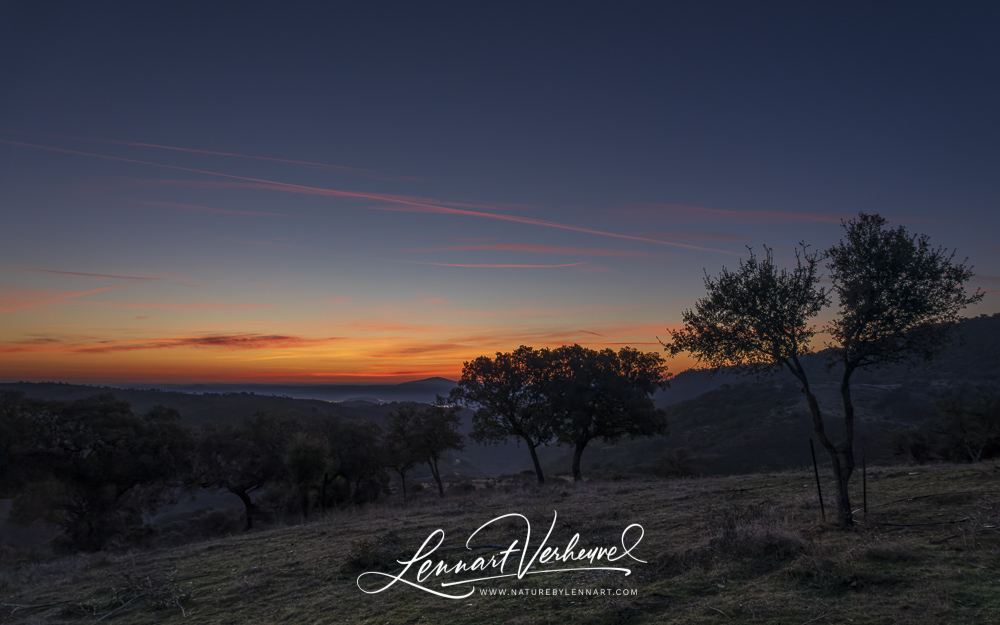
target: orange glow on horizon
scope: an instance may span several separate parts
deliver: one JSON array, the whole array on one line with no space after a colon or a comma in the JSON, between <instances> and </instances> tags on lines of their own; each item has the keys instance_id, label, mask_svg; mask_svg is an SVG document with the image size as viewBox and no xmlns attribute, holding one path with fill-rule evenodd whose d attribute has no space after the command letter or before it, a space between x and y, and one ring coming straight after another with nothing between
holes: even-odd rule
<instances>
[{"instance_id":1,"label":"orange glow on horizon","mask_svg":"<svg viewBox=\"0 0 1000 625\"><path fill-rule=\"evenodd\" d=\"M162 339L160 343L143 342L140 348L127 343L123 349L91 349L65 345L57 349L50 341L39 341L36 345L23 344L18 351L5 349L8 355L0 364L0 381L56 381L86 383L283 383L324 384L347 383L398 383L435 377L458 380L464 363L482 355L492 356L495 352L513 350L523 342L515 341L494 348L414 343L400 345L393 341L364 341L346 340L331 344L319 339L312 342L291 337L263 337L259 346L233 347L242 340L251 343L256 339L220 339L216 342L182 343L175 339ZM596 349L618 348L626 344L603 342L604 337L583 331L576 341L560 341L546 345L535 342L534 347L556 347L574 342ZM694 361L685 357L667 358L670 373L675 374L694 365ZM645 351L663 352L658 344L640 344L628 343ZM289 341L289 348L266 346L268 340L274 342Z\"/></svg>"}]
</instances>

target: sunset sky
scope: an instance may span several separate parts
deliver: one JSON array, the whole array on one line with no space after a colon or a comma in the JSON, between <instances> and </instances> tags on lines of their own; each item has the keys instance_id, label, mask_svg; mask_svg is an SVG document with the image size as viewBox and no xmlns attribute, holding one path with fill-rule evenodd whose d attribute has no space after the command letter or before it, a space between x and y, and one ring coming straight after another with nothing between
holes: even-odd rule
<instances>
[{"instance_id":1,"label":"sunset sky","mask_svg":"<svg viewBox=\"0 0 1000 625\"><path fill-rule=\"evenodd\" d=\"M434 376L458 378L464 360L519 346L637 347L653 351L703 292L702 275L736 265L749 246L770 245L782 261L802 239L821 250L841 238L840 220L874 211L968 258L987 297L966 315L1000 312L1000 4L993 2L381 3L4 3L0 15L0 381L43 380L96 383L219 382L398 382ZM678 358L669 365L674 374L692 363Z\"/></svg>"}]
</instances>

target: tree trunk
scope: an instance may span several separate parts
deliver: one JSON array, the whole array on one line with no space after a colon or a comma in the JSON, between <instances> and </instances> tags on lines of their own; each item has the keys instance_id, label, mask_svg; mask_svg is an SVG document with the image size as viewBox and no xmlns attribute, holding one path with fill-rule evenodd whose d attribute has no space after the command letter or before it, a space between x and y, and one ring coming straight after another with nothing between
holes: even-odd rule
<instances>
[{"instance_id":1,"label":"tree trunk","mask_svg":"<svg viewBox=\"0 0 1000 625\"><path fill-rule=\"evenodd\" d=\"M583 482L581 469L580 467L582 455L585 447L590 439L582 441L577 441L575 448L572 467L574 482Z\"/></svg>"},{"instance_id":2,"label":"tree trunk","mask_svg":"<svg viewBox=\"0 0 1000 625\"><path fill-rule=\"evenodd\" d=\"M535 469L539 485L540 484L544 484L544 477L536 451L536 445L529 439L525 438Z\"/></svg>"},{"instance_id":3,"label":"tree trunk","mask_svg":"<svg viewBox=\"0 0 1000 625\"><path fill-rule=\"evenodd\" d=\"M842 528L850 528L853 524L848 486L850 477L854 467L853 454L849 453L847 457L842 456L842 451L846 448L850 452L853 435L853 405L849 413L845 412L845 433L850 433L850 438L846 439L840 450L830 441L825 432L825 427L822 414L815 395L811 391L806 374L797 358L793 357L792 362L787 364L789 368L802 385L802 391L806 396L813 422L814 430L817 439L829 455L837 486L837 501L838 521ZM850 398L849 388L846 398Z\"/></svg>"},{"instance_id":4,"label":"tree trunk","mask_svg":"<svg viewBox=\"0 0 1000 625\"><path fill-rule=\"evenodd\" d=\"M358 501L361 492L360 489L360 484L364 476L363 475L359 475L354 484L353 493L351 500L353 504L363 503Z\"/></svg>"},{"instance_id":5,"label":"tree trunk","mask_svg":"<svg viewBox=\"0 0 1000 625\"><path fill-rule=\"evenodd\" d=\"M405 471L397 469L397 471L401 478L402 491L404 500L404 504L407 500L407 496L405 480Z\"/></svg>"},{"instance_id":6,"label":"tree trunk","mask_svg":"<svg viewBox=\"0 0 1000 625\"><path fill-rule=\"evenodd\" d=\"M443 485L441 480L439 471L438 466L437 458L432 456L429 460L428 463L432 471L432 474L437 484L439 491L439 497L443 498L444 494Z\"/></svg>"},{"instance_id":7,"label":"tree trunk","mask_svg":"<svg viewBox=\"0 0 1000 625\"><path fill-rule=\"evenodd\" d=\"M324 518L326 517L327 509L327 486L332 480L329 479L329 473L324 473L320 491L320 501L321 513Z\"/></svg>"},{"instance_id":8,"label":"tree trunk","mask_svg":"<svg viewBox=\"0 0 1000 625\"><path fill-rule=\"evenodd\" d=\"M840 458L840 469L837 475L838 481L838 508L842 527L849 527L852 523L851 515L852 513L849 501L848 490L849 481L855 466L853 451L854 425L854 408L850 388L850 379L855 368L845 364L845 371L843 376L840 390L844 408L844 439L837 450ZM844 495L841 499L841 490Z\"/></svg>"},{"instance_id":9,"label":"tree trunk","mask_svg":"<svg viewBox=\"0 0 1000 625\"><path fill-rule=\"evenodd\" d=\"M245 507L246 525L245 530L249 530L253 529L253 513L256 506L252 501L248 493L245 489L230 489L230 492L238 496L243 503Z\"/></svg>"}]
</instances>

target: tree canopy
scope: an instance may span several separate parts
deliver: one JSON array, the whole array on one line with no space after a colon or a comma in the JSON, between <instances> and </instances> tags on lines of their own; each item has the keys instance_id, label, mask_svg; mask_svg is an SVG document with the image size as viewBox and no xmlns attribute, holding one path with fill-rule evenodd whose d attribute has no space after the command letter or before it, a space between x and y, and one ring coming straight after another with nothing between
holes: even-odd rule
<instances>
[{"instance_id":1,"label":"tree canopy","mask_svg":"<svg viewBox=\"0 0 1000 625\"><path fill-rule=\"evenodd\" d=\"M779 268L774 260L772 250L764 246L764 258L758 258L749 247L749 259L740 261L738 271L723 268L717 279L705 274L704 283L708 295L696 301L695 308L682 312L683 328L671 332L671 342L663 345L672 356L686 352L694 354L700 363L716 371L724 367L736 368L746 373L764 373L779 367L787 367L798 377L802 370L797 358L812 351L810 340L817 332L811 321L829 302L828 292L819 285L819 254L811 253L804 244L795 254L796 263L792 269Z\"/></svg>"},{"instance_id":2,"label":"tree canopy","mask_svg":"<svg viewBox=\"0 0 1000 625\"><path fill-rule=\"evenodd\" d=\"M461 407L449 404L439 396L435 404L420 408L418 404L407 402L390 414L390 448L398 449L397 459L428 464L437 485L440 496L444 496L439 464L443 453L449 450L460 450L464 448L464 438L458 431L461 420L458 414Z\"/></svg>"},{"instance_id":3,"label":"tree canopy","mask_svg":"<svg viewBox=\"0 0 1000 625\"><path fill-rule=\"evenodd\" d=\"M965 285L973 276L972 268L965 265L967 260L955 263L955 252L931 246L927 235L910 235L903 226L889 229L881 216L862 213L858 217L844 224L845 238L827 250L828 266L839 305L839 315L828 325L837 357L849 370L932 359L946 344L949 331L960 318L959 312L984 298L981 290L970 291Z\"/></svg>"},{"instance_id":4,"label":"tree canopy","mask_svg":"<svg viewBox=\"0 0 1000 625\"><path fill-rule=\"evenodd\" d=\"M572 469L575 482L582 480L580 462L585 446L597 437L611 444L624 436L646 436L666 433L666 413L655 407L651 395L667 385L666 366L660 354L643 352L626 346L617 352L611 349L597 351L576 345L555 348L548 360L551 372L548 376L548 400L556 418L554 427L559 441L575 447Z\"/></svg>"},{"instance_id":5,"label":"tree canopy","mask_svg":"<svg viewBox=\"0 0 1000 625\"><path fill-rule=\"evenodd\" d=\"M522 346L512 352L497 352L495 358L483 356L464 364L462 375L456 387L450 394L450 402L474 408L472 438L478 442L497 443L513 438L524 441L529 449L539 483L544 483L544 475L535 449L553 440L555 436L553 415L546 397L546 376L550 370L547 364L551 352Z\"/></svg>"},{"instance_id":6,"label":"tree canopy","mask_svg":"<svg viewBox=\"0 0 1000 625\"><path fill-rule=\"evenodd\" d=\"M177 410L157 406L144 415L134 414L129 403L106 394L72 402L22 401L12 396L5 397L6 410L16 411L21 440L12 459L19 467L20 486L15 494L11 518L26 523L40 517L65 529L63 540L69 548L92 551L101 549L112 539L125 535L142 525L143 517L175 498L180 491L193 442L188 432L179 425Z\"/></svg>"},{"instance_id":7,"label":"tree canopy","mask_svg":"<svg viewBox=\"0 0 1000 625\"><path fill-rule=\"evenodd\" d=\"M959 319L959 311L983 298L981 292L969 293L964 284L973 276L971 268L954 261L954 253L931 247L926 235L909 235L902 226L887 230L884 217L862 214L843 225L846 237L822 255L809 254L804 244L797 253L794 269L778 269L768 247L762 260L751 254L736 272L724 269L718 278L705 277L707 295L683 314L684 328L670 333L672 341L664 346L671 355L689 351L715 371L726 366L748 373L762 373L784 365L800 382L812 416L815 436L829 453L837 482L837 509L841 525L850 526L852 513L847 486L853 470L854 409L850 391L851 376L858 368L927 359L943 348L949 327ZM830 301L829 293L819 286L818 265L826 258L839 304L838 316L825 328L833 339L831 352L844 369L840 391L844 407L843 438L836 446L826 434L824 418L798 357L812 350L808 342L817 332L810 322Z\"/></svg>"}]
</instances>

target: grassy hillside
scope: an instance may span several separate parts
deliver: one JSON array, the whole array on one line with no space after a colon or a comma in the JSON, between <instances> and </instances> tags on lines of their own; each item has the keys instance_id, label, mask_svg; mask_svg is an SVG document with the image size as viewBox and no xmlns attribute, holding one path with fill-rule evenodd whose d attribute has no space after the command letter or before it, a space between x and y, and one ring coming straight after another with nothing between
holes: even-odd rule
<instances>
[{"instance_id":1,"label":"grassy hillside","mask_svg":"<svg viewBox=\"0 0 1000 625\"><path fill-rule=\"evenodd\" d=\"M476 623L886 623L1000 623L1000 475L996 464L923 468L880 468L869 475L869 514L858 513L857 532L844 533L821 521L810 472L794 472L671 481L646 480L594 483L581 487L561 483L539 491L514 482L440 499L425 496L407 506L394 503L336 513L321 521L141 553L84 555L40 564L19 564L7 553L0 582L4 622L17 623L150 623ZM434 529L446 534L439 556L472 560L462 546L472 531L496 516L517 511L531 520L533 548L550 525L554 509L559 515L549 544L563 546L575 532L585 547L617 545L626 525L641 523L646 534L633 553L646 562L627 565L633 574L582 571L479 583L476 589L576 591L576 595L473 596L460 600L442 599L400 584L378 594L362 594L356 583L361 571L399 571L396 559L410 557ZM504 522L475 539L477 543L506 545L525 536L522 523ZM636 594L582 595L589 588Z\"/></svg>"}]
</instances>

